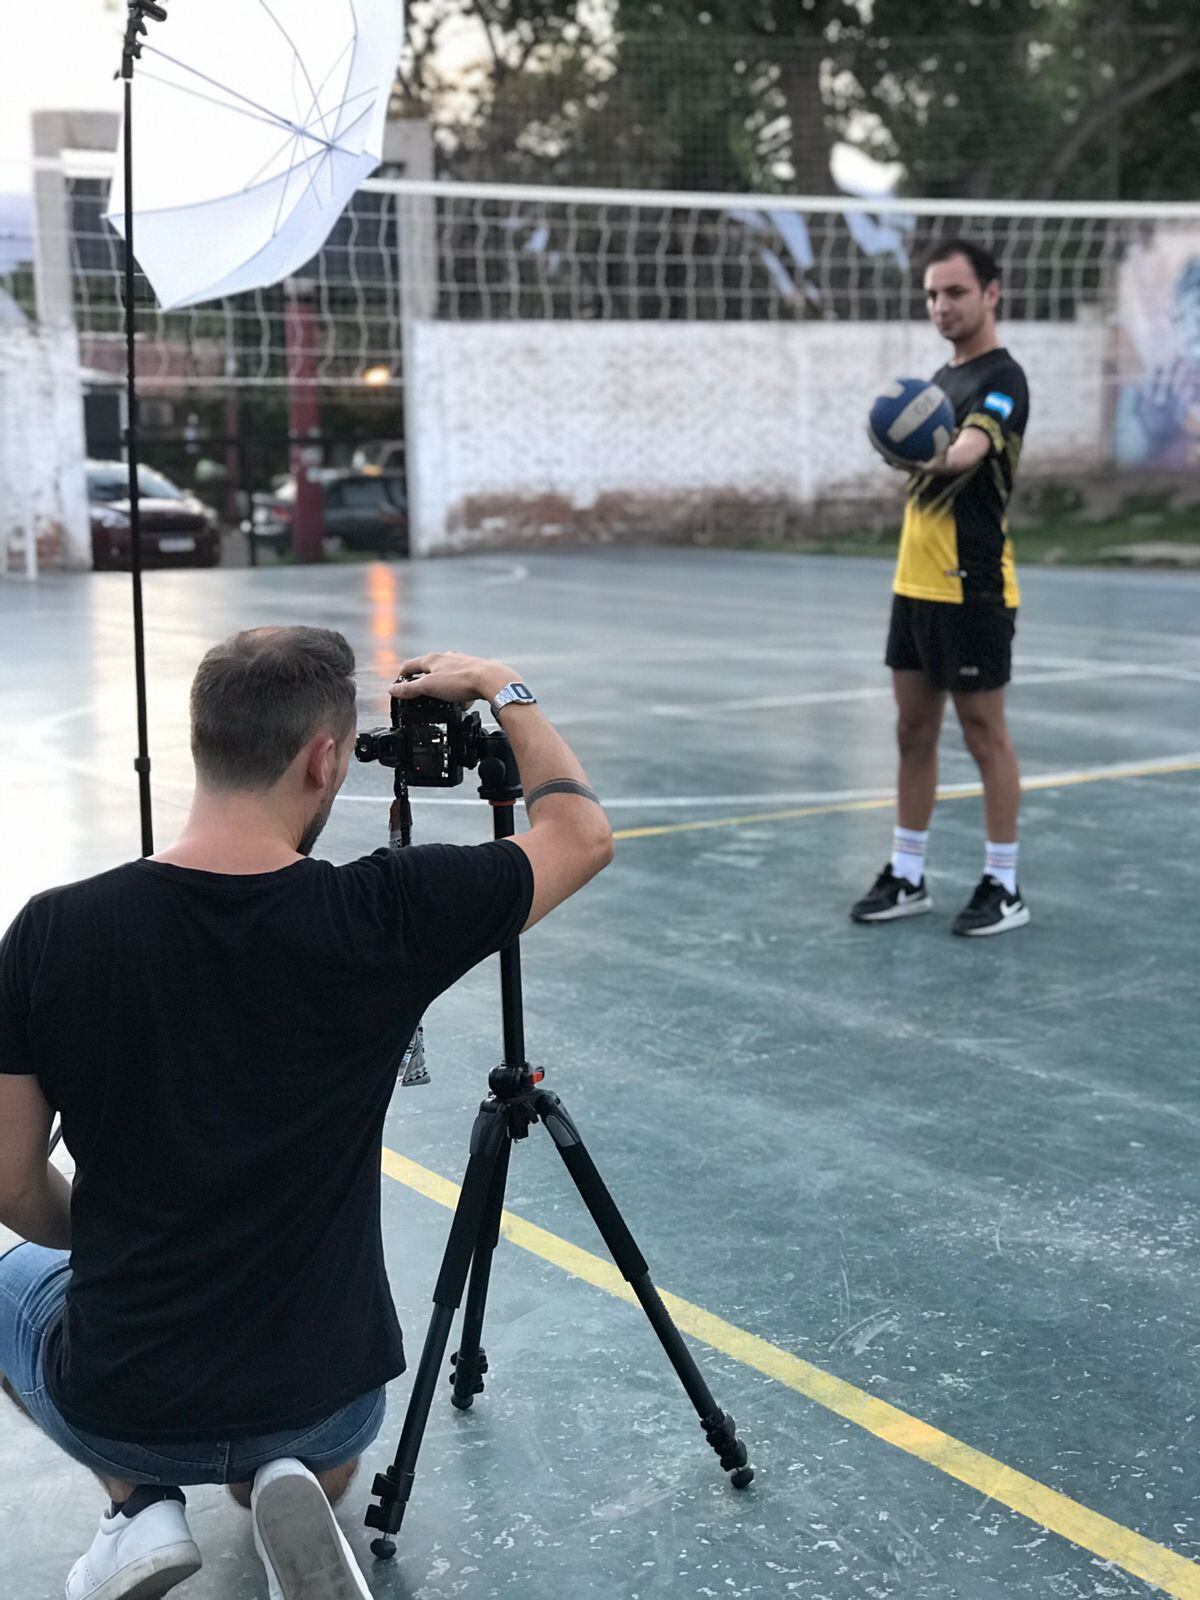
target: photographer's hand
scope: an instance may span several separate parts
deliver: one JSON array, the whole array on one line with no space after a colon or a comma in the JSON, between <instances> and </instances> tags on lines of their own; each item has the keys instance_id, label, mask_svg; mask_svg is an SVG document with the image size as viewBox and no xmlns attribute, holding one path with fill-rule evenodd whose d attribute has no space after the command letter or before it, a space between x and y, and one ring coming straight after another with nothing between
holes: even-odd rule
<instances>
[{"instance_id":1,"label":"photographer's hand","mask_svg":"<svg viewBox=\"0 0 1200 1600\"><path fill-rule=\"evenodd\" d=\"M514 669L496 661L473 657L460 652L450 651L432 653L403 662L398 669L398 680L390 686L392 698L400 699L428 696L448 702L469 705L477 699L491 699L510 683L519 680L520 674Z\"/></svg>"},{"instance_id":2,"label":"photographer's hand","mask_svg":"<svg viewBox=\"0 0 1200 1600\"><path fill-rule=\"evenodd\" d=\"M586 772L536 703L515 703L502 708L498 717L515 759L527 798L531 825L527 832L515 834L510 841L528 855L534 873L534 896L526 930L590 880L612 859L612 831L605 813L588 786ZM492 699L509 684L521 680L518 671L504 664L451 651L414 658L401 664L399 674L410 681L392 683L389 693L399 701L425 695L466 705L476 698ZM553 786L539 798L536 791ZM554 786L566 783L568 792Z\"/></svg>"}]
</instances>

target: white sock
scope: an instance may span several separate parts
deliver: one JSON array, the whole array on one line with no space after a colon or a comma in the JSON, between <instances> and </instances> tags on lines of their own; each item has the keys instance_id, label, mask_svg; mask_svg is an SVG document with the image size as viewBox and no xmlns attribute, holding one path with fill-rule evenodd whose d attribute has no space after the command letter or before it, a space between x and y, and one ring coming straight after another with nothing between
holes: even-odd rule
<instances>
[{"instance_id":1,"label":"white sock","mask_svg":"<svg viewBox=\"0 0 1200 1600\"><path fill-rule=\"evenodd\" d=\"M919 886L924 876L924 860L929 830L917 831L896 827L894 831L893 853L891 863L893 874L910 882L915 886Z\"/></svg>"},{"instance_id":2,"label":"white sock","mask_svg":"<svg viewBox=\"0 0 1200 1600\"><path fill-rule=\"evenodd\" d=\"M1017 887L1017 867L1019 842L1001 844L986 840L985 872L1000 882L1009 894L1015 894Z\"/></svg>"}]
</instances>

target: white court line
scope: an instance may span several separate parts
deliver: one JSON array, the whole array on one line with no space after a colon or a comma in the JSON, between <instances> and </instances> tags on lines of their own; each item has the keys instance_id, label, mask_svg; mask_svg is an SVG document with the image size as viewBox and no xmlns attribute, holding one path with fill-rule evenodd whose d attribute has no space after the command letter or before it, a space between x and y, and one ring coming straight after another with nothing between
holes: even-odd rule
<instances>
[{"instance_id":1,"label":"white court line","mask_svg":"<svg viewBox=\"0 0 1200 1600\"><path fill-rule=\"evenodd\" d=\"M680 796L602 797L605 809L699 809L713 807L833 805L863 801L885 801L895 796L894 787L857 790L825 791L792 791L750 794L725 794ZM1119 778L1130 775L1153 776L1156 770L1170 772L1178 767L1200 762L1200 750L1072 770L1025 774L1022 783L1042 789L1058 784L1078 783L1085 779ZM482 803L475 797L435 796L409 792L413 805L476 807ZM939 786L938 794L944 798L978 793L978 780L966 783ZM386 801L386 795L367 796L340 794L337 804L352 803L382 806Z\"/></svg>"},{"instance_id":2,"label":"white court line","mask_svg":"<svg viewBox=\"0 0 1200 1600\"><path fill-rule=\"evenodd\" d=\"M891 682L870 686L787 695L757 697L738 700L706 700L701 703L652 703L636 707L639 714L707 722L726 712L778 710L893 697ZM1138 663L1094 663L1049 672L1019 673L1010 686L1015 692L1028 685L1050 685L1090 680L1105 681L1116 679L1162 676L1176 678L1183 669L1163 670L1153 665ZM556 715L553 720L558 727L617 721L628 722L632 713L627 705L619 708Z\"/></svg>"},{"instance_id":3,"label":"white court line","mask_svg":"<svg viewBox=\"0 0 1200 1600\"><path fill-rule=\"evenodd\" d=\"M606 809L678 810L755 806L834 805L887 800L895 797L894 787L837 791L792 790L766 793L685 795L681 796L602 797ZM1171 772L1181 766L1200 764L1200 750L1140 760L1048 773L1025 773L1022 784L1044 789L1059 783L1069 784L1091 779L1120 778L1128 775L1153 776L1156 770ZM136 778L106 772L67 757L56 761L56 766L106 783L108 787L131 791L136 790ZM481 803L477 796L430 795L409 791L413 806L477 808ZM391 802L385 788L374 795L338 794L336 805L360 804L381 807ZM156 775L152 779L155 796L167 791L191 795L193 783ZM939 786L938 793L942 798L978 793L978 781Z\"/></svg>"}]
</instances>

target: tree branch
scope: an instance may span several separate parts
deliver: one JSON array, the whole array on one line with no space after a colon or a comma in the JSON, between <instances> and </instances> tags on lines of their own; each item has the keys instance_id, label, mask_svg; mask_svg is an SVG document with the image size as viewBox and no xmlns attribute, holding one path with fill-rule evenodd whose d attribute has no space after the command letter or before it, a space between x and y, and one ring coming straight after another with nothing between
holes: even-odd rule
<instances>
[{"instance_id":1,"label":"tree branch","mask_svg":"<svg viewBox=\"0 0 1200 1600\"><path fill-rule=\"evenodd\" d=\"M411 59L411 71L406 72L402 66L398 67L395 80L396 85L413 104L422 105L429 111L432 86L427 80L426 69L436 49L438 37L446 19L444 14L435 13L429 20L413 18L406 41Z\"/></svg>"},{"instance_id":2,"label":"tree branch","mask_svg":"<svg viewBox=\"0 0 1200 1600\"><path fill-rule=\"evenodd\" d=\"M473 7L484 29L494 66L494 82L498 86L507 73L507 66L499 49L493 30L498 25L494 16L490 10L490 0L473 0Z\"/></svg>"},{"instance_id":3,"label":"tree branch","mask_svg":"<svg viewBox=\"0 0 1200 1600\"><path fill-rule=\"evenodd\" d=\"M1048 167L1037 192L1039 198L1053 198L1064 178L1090 140L1097 135L1112 118L1132 108L1193 71L1200 65L1200 42L1181 47L1166 60L1119 87L1083 115L1067 135Z\"/></svg>"}]
</instances>

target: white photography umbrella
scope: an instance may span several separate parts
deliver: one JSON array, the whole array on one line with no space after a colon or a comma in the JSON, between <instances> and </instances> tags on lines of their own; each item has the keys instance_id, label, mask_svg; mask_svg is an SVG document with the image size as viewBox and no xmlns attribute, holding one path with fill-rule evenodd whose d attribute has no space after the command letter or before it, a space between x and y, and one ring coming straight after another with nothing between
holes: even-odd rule
<instances>
[{"instance_id":1,"label":"white photography umbrella","mask_svg":"<svg viewBox=\"0 0 1200 1600\"><path fill-rule=\"evenodd\" d=\"M172 0L168 26L145 43L136 76L138 130L132 159L136 256L165 310L183 307L278 281L294 273L319 250L359 184L380 163L388 102L403 39L403 0L183 0ZM107 216L123 237L125 229L124 161L118 160Z\"/></svg>"}]
</instances>

